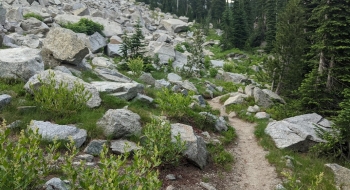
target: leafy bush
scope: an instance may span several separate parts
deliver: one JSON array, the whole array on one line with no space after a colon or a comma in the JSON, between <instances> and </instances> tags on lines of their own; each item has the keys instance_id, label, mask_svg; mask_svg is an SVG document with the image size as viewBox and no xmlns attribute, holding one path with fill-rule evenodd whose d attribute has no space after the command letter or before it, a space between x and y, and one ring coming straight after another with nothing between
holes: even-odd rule
<instances>
[{"instance_id":1,"label":"leafy bush","mask_svg":"<svg viewBox=\"0 0 350 190\"><path fill-rule=\"evenodd\" d=\"M56 88L55 74L51 71L49 77L46 82L38 76L38 80L43 84L39 88L35 88L32 84L30 87L34 95L34 100L39 106L41 110L59 115L60 116L66 116L81 110L86 107L86 102L90 99L92 95L89 91L85 90L84 85L76 82L72 89L68 89L68 83L60 82Z\"/></svg>"},{"instance_id":2,"label":"leafy bush","mask_svg":"<svg viewBox=\"0 0 350 190\"><path fill-rule=\"evenodd\" d=\"M171 135L171 130L170 123L162 121L153 120L152 122L147 124L144 128L143 144L146 156L150 157L155 154L154 151L157 151L157 154L163 166L169 165L173 166L177 166L182 157L182 153L185 148L185 142L181 142L180 136L179 135L175 137L174 141L172 140Z\"/></svg>"},{"instance_id":3,"label":"leafy bush","mask_svg":"<svg viewBox=\"0 0 350 190\"><path fill-rule=\"evenodd\" d=\"M183 53L186 51L181 47L182 45L181 44L177 44L175 47L175 50L179 52Z\"/></svg>"},{"instance_id":4,"label":"leafy bush","mask_svg":"<svg viewBox=\"0 0 350 190\"><path fill-rule=\"evenodd\" d=\"M28 13L23 16L25 19L32 18L30 17L34 18L39 19L37 20L43 21L43 17L41 15L34 13Z\"/></svg>"},{"instance_id":5,"label":"leafy bush","mask_svg":"<svg viewBox=\"0 0 350 190\"><path fill-rule=\"evenodd\" d=\"M155 169L160 163L158 156L158 152L154 151L155 154L148 160L146 159L142 150L135 151L131 163L128 162L129 153L117 156L108 154L108 149L105 145L100 155L100 163L97 168L91 167L86 167L84 160L79 166L73 166L73 159L77 154L78 152L74 146L70 146L69 149L71 153L66 159L65 163L62 167L64 173L71 181L72 189L114 189L138 189L142 190L155 189L160 189L161 183L158 178L159 172Z\"/></svg>"},{"instance_id":6,"label":"leafy bush","mask_svg":"<svg viewBox=\"0 0 350 190\"><path fill-rule=\"evenodd\" d=\"M129 60L127 64L128 64L128 66L135 76L140 76L142 72L144 64L142 59L139 56L138 58L130 59Z\"/></svg>"},{"instance_id":7,"label":"leafy bush","mask_svg":"<svg viewBox=\"0 0 350 190\"><path fill-rule=\"evenodd\" d=\"M210 76L211 78L215 78L218 73L218 70L214 68L210 68L209 70Z\"/></svg>"},{"instance_id":8,"label":"leafy bush","mask_svg":"<svg viewBox=\"0 0 350 190\"><path fill-rule=\"evenodd\" d=\"M157 94L157 98L154 100L159 104L159 108L169 116L172 117L181 117L185 115L187 110L190 108L188 107L192 101L192 99L190 95L186 96L180 93L172 93L169 89L165 88L163 90L158 92Z\"/></svg>"},{"instance_id":9,"label":"leafy bush","mask_svg":"<svg viewBox=\"0 0 350 190\"><path fill-rule=\"evenodd\" d=\"M61 26L64 28L70 29L76 33L84 33L88 35L91 35L95 33L95 32L99 32L102 36L103 35L102 30L103 32L104 26L100 24L86 18L82 18L76 23L61 23Z\"/></svg>"},{"instance_id":10,"label":"leafy bush","mask_svg":"<svg viewBox=\"0 0 350 190\"><path fill-rule=\"evenodd\" d=\"M12 141L10 135L10 130L6 128L6 124L4 121L0 127L0 174L0 189L33 189L42 183L44 179L54 169L50 166L57 160L59 156L56 152L59 146L58 142L44 149L39 148L41 141L41 136L37 134L37 132L30 129L26 131L21 131L17 141Z\"/></svg>"},{"instance_id":11,"label":"leafy bush","mask_svg":"<svg viewBox=\"0 0 350 190\"><path fill-rule=\"evenodd\" d=\"M235 67L233 63L224 63L223 68L224 71L229 72L233 72L234 71L234 67Z\"/></svg>"},{"instance_id":12,"label":"leafy bush","mask_svg":"<svg viewBox=\"0 0 350 190\"><path fill-rule=\"evenodd\" d=\"M219 145L215 144L215 145L210 143L207 147L210 154L210 157L212 161L216 164L218 164L222 166L227 169L231 169L230 167L233 161L233 157L232 154L228 152L224 149L223 145Z\"/></svg>"}]
</instances>

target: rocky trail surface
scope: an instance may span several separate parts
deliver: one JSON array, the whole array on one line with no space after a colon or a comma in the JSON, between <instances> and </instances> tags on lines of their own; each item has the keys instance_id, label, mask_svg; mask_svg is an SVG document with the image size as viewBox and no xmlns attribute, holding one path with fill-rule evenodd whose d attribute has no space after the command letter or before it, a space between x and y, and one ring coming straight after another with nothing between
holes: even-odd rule
<instances>
[{"instance_id":1,"label":"rocky trail surface","mask_svg":"<svg viewBox=\"0 0 350 190\"><path fill-rule=\"evenodd\" d=\"M257 140L254 135L254 128L255 124L246 122L237 118L229 118L229 122L236 130L237 136L236 145L232 147L229 151L234 155L235 162L232 171L233 175L226 177L225 182L225 189L240 190L269 190L274 189L276 185L280 183L280 179L277 176L274 166L270 165L264 156L269 152L263 150L262 146L259 146ZM220 110L220 114L223 116L227 115L225 111L225 107L221 105L218 98L214 98L208 102L213 109Z\"/></svg>"}]
</instances>

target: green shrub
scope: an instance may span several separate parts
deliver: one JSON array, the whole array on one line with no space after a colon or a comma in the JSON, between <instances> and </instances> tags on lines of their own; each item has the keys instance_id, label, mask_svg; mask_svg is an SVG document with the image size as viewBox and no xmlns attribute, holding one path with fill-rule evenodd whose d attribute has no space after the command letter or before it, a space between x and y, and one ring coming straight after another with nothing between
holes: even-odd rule
<instances>
[{"instance_id":1,"label":"green shrub","mask_svg":"<svg viewBox=\"0 0 350 190\"><path fill-rule=\"evenodd\" d=\"M227 145L232 142L234 141L237 136L237 135L234 128L232 127L228 127L228 130L226 131L221 132L222 138L221 136L220 141L224 144L222 145Z\"/></svg>"},{"instance_id":2,"label":"green shrub","mask_svg":"<svg viewBox=\"0 0 350 190\"><path fill-rule=\"evenodd\" d=\"M233 72L234 71L234 67L235 67L233 63L224 63L223 68L224 71L229 72Z\"/></svg>"},{"instance_id":3,"label":"green shrub","mask_svg":"<svg viewBox=\"0 0 350 190\"><path fill-rule=\"evenodd\" d=\"M175 50L179 52L183 53L186 51L181 47L182 45L181 44L177 44L175 47Z\"/></svg>"},{"instance_id":4,"label":"green shrub","mask_svg":"<svg viewBox=\"0 0 350 190\"><path fill-rule=\"evenodd\" d=\"M215 68L210 68L209 70L210 76L211 78L215 78L218 73L218 70Z\"/></svg>"},{"instance_id":5,"label":"green shrub","mask_svg":"<svg viewBox=\"0 0 350 190\"><path fill-rule=\"evenodd\" d=\"M56 151L59 146L58 142L44 149L40 148L41 136L37 134L37 132L30 129L26 131L21 131L17 141L11 140L10 134L10 130L6 128L6 123L4 122L0 127L0 189L34 189L43 182L45 177L49 175L49 173L53 171L51 165L57 160L59 156Z\"/></svg>"},{"instance_id":6,"label":"green shrub","mask_svg":"<svg viewBox=\"0 0 350 190\"><path fill-rule=\"evenodd\" d=\"M219 144L213 144L211 143L207 145L208 151L209 151L211 160L216 164L218 164L225 168L226 169L231 169L231 166L233 162L233 158L232 154L228 152L224 149L223 145Z\"/></svg>"},{"instance_id":7,"label":"green shrub","mask_svg":"<svg viewBox=\"0 0 350 190\"><path fill-rule=\"evenodd\" d=\"M137 189L141 190L156 189L160 189L161 183L158 177L159 173L155 168L159 166L160 163L156 150L154 155L149 160L145 159L143 151L139 150L134 152L133 158L130 164L128 160L129 153L117 156L108 154L108 149L105 145L100 155L100 161L97 168L91 167L86 167L84 160L79 166L73 166L73 160L78 152L74 145L69 147L70 152L69 157L66 158L65 163L62 167L64 173L70 181L74 190L79 189L88 189L90 190L99 189L103 190L108 189Z\"/></svg>"},{"instance_id":8,"label":"green shrub","mask_svg":"<svg viewBox=\"0 0 350 190\"><path fill-rule=\"evenodd\" d=\"M171 130L170 123L162 121L153 120L152 122L147 124L144 128L144 135L142 138L144 139L143 144L147 157L150 157L155 154L154 151L158 151L158 155L162 165L164 166L168 165L173 166L177 166L182 157L182 153L185 148L185 142L181 142L180 136L179 135L174 138L175 142L172 141L171 134Z\"/></svg>"},{"instance_id":9,"label":"green shrub","mask_svg":"<svg viewBox=\"0 0 350 190\"><path fill-rule=\"evenodd\" d=\"M104 26L100 24L86 18L82 18L76 23L61 23L61 26L64 28L70 29L76 33L84 33L88 35L91 35L95 33L95 32L99 32L102 36L103 35L102 30L103 32Z\"/></svg>"},{"instance_id":10,"label":"green shrub","mask_svg":"<svg viewBox=\"0 0 350 190\"><path fill-rule=\"evenodd\" d=\"M128 66L133 73L136 77L140 76L143 70L144 63L142 59L139 56L138 58L130 59L127 64L128 64Z\"/></svg>"},{"instance_id":11,"label":"green shrub","mask_svg":"<svg viewBox=\"0 0 350 190\"><path fill-rule=\"evenodd\" d=\"M159 108L169 116L172 117L180 117L184 116L189 108L190 103L192 103L192 99L190 95L186 96L180 93L172 93L169 89L165 88L163 90L158 92L157 94L157 98L154 100L159 104Z\"/></svg>"},{"instance_id":12,"label":"green shrub","mask_svg":"<svg viewBox=\"0 0 350 190\"><path fill-rule=\"evenodd\" d=\"M23 16L25 19L32 18L30 17L34 18L39 19L37 20L43 21L43 17L41 15L34 13L28 13Z\"/></svg>"},{"instance_id":13,"label":"green shrub","mask_svg":"<svg viewBox=\"0 0 350 190\"><path fill-rule=\"evenodd\" d=\"M30 89L31 89L34 95L34 100L39 106L42 111L47 112L53 113L59 116L65 116L76 113L76 112L81 110L86 107L86 102L90 99L92 95L89 91L85 90L84 85L76 82L72 89L68 89L68 83L61 82L56 86L55 74L52 72L50 72L50 75L47 81L38 77L38 79L42 85L38 88L36 88L32 85L30 85Z\"/></svg>"}]
</instances>

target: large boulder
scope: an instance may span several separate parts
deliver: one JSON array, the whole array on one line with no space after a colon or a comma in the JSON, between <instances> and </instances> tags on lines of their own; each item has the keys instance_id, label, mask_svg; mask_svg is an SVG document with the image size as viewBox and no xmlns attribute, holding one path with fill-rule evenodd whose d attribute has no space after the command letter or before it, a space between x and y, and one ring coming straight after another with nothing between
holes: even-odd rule
<instances>
[{"instance_id":1,"label":"large boulder","mask_svg":"<svg viewBox=\"0 0 350 190\"><path fill-rule=\"evenodd\" d=\"M268 108L274 104L273 102L268 95L263 92L260 88L256 87L254 89L254 95L255 103L260 106L266 108Z\"/></svg>"},{"instance_id":2,"label":"large boulder","mask_svg":"<svg viewBox=\"0 0 350 190\"><path fill-rule=\"evenodd\" d=\"M102 128L103 131L105 136L112 137L113 139L135 135L137 135L141 134L141 128L140 119L141 119L139 115L129 110L123 109L109 109L104 115L97 123L98 127Z\"/></svg>"},{"instance_id":3,"label":"large boulder","mask_svg":"<svg viewBox=\"0 0 350 190\"><path fill-rule=\"evenodd\" d=\"M289 149L297 151L301 151L303 152L308 151L310 147L320 142L326 142L317 135L317 128L319 128L326 131L330 131L331 127L331 122L316 113L306 114L284 119L285 120L270 122L264 132L269 135L273 140L278 148L283 149Z\"/></svg>"},{"instance_id":4,"label":"large boulder","mask_svg":"<svg viewBox=\"0 0 350 190\"><path fill-rule=\"evenodd\" d=\"M350 169L343 167L335 163L331 163L329 164L325 164L325 166L329 168L334 174L335 184L337 189L342 190L349 190L350 188Z\"/></svg>"},{"instance_id":5,"label":"large boulder","mask_svg":"<svg viewBox=\"0 0 350 190\"><path fill-rule=\"evenodd\" d=\"M186 143L186 150L184 150L183 154L188 160L196 165L200 168L202 169L206 166L207 162L208 153L207 151L205 142L204 142L203 138L195 135L192 127L188 125L177 123L175 124L171 124L171 131L172 141L175 141L175 136L180 135L181 142L182 141Z\"/></svg>"},{"instance_id":6,"label":"large boulder","mask_svg":"<svg viewBox=\"0 0 350 190\"><path fill-rule=\"evenodd\" d=\"M119 154L123 154L135 151L140 149L142 147L140 147L135 143L131 141L120 139L118 140L111 141L111 145L110 147L113 153Z\"/></svg>"},{"instance_id":7,"label":"large boulder","mask_svg":"<svg viewBox=\"0 0 350 190\"><path fill-rule=\"evenodd\" d=\"M69 141L71 137L75 142L75 146L79 148L85 141L87 137L87 133L86 130L77 128L77 127L65 125L61 125L50 123L51 122L37 121L33 120L28 127L34 130L38 130L38 132L43 138L44 139L50 142L52 142L56 140L60 140Z\"/></svg>"},{"instance_id":8,"label":"large boulder","mask_svg":"<svg viewBox=\"0 0 350 190\"><path fill-rule=\"evenodd\" d=\"M228 106L232 104L242 104L245 100L246 97L247 99L247 95L237 92L232 94L231 94L229 98L224 102L224 106Z\"/></svg>"},{"instance_id":9,"label":"large boulder","mask_svg":"<svg viewBox=\"0 0 350 190\"><path fill-rule=\"evenodd\" d=\"M171 32L177 33L185 31L188 29L188 24L182 21L183 20L175 19L168 19L166 20L162 20L161 23L165 28L167 30Z\"/></svg>"},{"instance_id":10,"label":"large boulder","mask_svg":"<svg viewBox=\"0 0 350 190\"><path fill-rule=\"evenodd\" d=\"M175 53L174 46L170 45L172 44L163 43L162 44L154 49L154 53L157 54L158 54L160 61L161 64L167 64L169 60L175 60Z\"/></svg>"},{"instance_id":11,"label":"large boulder","mask_svg":"<svg viewBox=\"0 0 350 190\"><path fill-rule=\"evenodd\" d=\"M143 73L139 78L139 80L146 84L154 86L155 84L155 80L151 74L149 73Z\"/></svg>"},{"instance_id":12,"label":"large boulder","mask_svg":"<svg viewBox=\"0 0 350 190\"><path fill-rule=\"evenodd\" d=\"M84 17L79 16L64 14L60 15L57 15L55 18L55 22L59 24L64 23L69 23L67 22L73 23L77 23L82 18L86 18L91 20L104 26L103 34L107 37L116 36L121 36L123 33L123 29L122 31L121 25L116 22L112 21L100 17L82 16Z\"/></svg>"},{"instance_id":13,"label":"large boulder","mask_svg":"<svg viewBox=\"0 0 350 190\"><path fill-rule=\"evenodd\" d=\"M81 36L68 29L67 29L57 27L50 30L47 35L46 39L44 40L44 44L43 49L47 53L43 54L45 60L49 60L53 58L57 60L76 65L80 64L84 57L89 53L89 49L86 46L84 37ZM48 56L52 55L53 57Z\"/></svg>"},{"instance_id":14,"label":"large boulder","mask_svg":"<svg viewBox=\"0 0 350 190\"><path fill-rule=\"evenodd\" d=\"M263 89L262 91L272 100L285 104L286 103L284 99L282 98L277 94L268 89Z\"/></svg>"},{"instance_id":15,"label":"large boulder","mask_svg":"<svg viewBox=\"0 0 350 190\"><path fill-rule=\"evenodd\" d=\"M44 64L42 58L40 54L40 50L23 47L19 48L5 49L0 50L0 78L20 79L27 80L35 74L44 70Z\"/></svg>"},{"instance_id":16,"label":"large boulder","mask_svg":"<svg viewBox=\"0 0 350 190\"><path fill-rule=\"evenodd\" d=\"M111 81L123 83L128 83L132 82L132 79L128 78L128 77L118 72L117 70L103 67L98 67L94 69L94 72L104 79Z\"/></svg>"},{"instance_id":17,"label":"large boulder","mask_svg":"<svg viewBox=\"0 0 350 190\"><path fill-rule=\"evenodd\" d=\"M224 72L223 74L224 78L225 81L228 82L232 82L237 84L242 83L242 81L248 80L247 79L247 77L245 75L237 73Z\"/></svg>"},{"instance_id":18,"label":"large boulder","mask_svg":"<svg viewBox=\"0 0 350 190\"><path fill-rule=\"evenodd\" d=\"M143 91L144 87L142 84L136 83L121 83L105 81L93 81L95 82L91 82L91 85L95 87L100 92L106 92L113 96L121 98L121 99L130 100L136 97L138 93L140 93Z\"/></svg>"},{"instance_id":19,"label":"large boulder","mask_svg":"<svg viewBox=\"0 0 350 190\"><path fill-rule=\"evenodd\" d=\"M33 85L34 88L39 88L42 84L42 82L47 83L51 82L49 80L53 74L55 76L51 78L56 82L56 88L58 88L59 83L66 83L68 84L67 89L72 90L74 86L78 83L83 85L85 89L85 91L87 91L91 94L91 98L86 102L87 106L91 108L98 107L101 103L101 99L99 95L99 93L95 87L90 84L85 82L81 79L66 73L56 70L45 70L31 77L24 87L28 92L32 93L32 90L30 89L30 85Z\"/></svg>"},{"instance_id":20,"label":"large boulder","mask_svg":"<svg viewBox=\"0 0 350 190\"><path fill-rule=\"evenodd\" d=\"M106 46L107 44L105 39L100 33L96 32L94 34L88 37L86 42L88 43L86 44L88 48L89 48L92 53L96 53L97 52Z\"/></svg>"},{"instance_id":21,"label":"large boulder","mask_svg":"<svg viewBox=\"0 0 350 190\"><path fill-rule=\"evenodd\" d=\"M220 116L220 117L214 115L208 112L202 112L198 113L206 117L206 121L208 119L212 121L215 125L215 129L220 132L223 131L227 131L228 128L227 127L228 125L224 118L225 117Z\"/></svg>"},{"instance_id":22,"label":"large boulder","mask_svg":"<svg viewBox=\"0 0 350 190\"><path fill-rule=\"evenodd\" d=\"M30 34L40 34L40 33L45 35L50 29L49 28L46 24L35 18L32 18L32 17L22 21L20 26L24 31L25 33Z\"/></svg>"}]
</instances>

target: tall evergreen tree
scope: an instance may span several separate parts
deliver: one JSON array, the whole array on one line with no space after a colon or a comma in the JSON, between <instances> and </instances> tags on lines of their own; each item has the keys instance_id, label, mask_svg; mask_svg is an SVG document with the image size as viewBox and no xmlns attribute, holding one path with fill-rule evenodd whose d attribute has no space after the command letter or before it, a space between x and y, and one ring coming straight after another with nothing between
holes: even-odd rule
<instances>
[{"instance_id":1,"label":"tall evergreen tree","mask_svg":"<svg viewBox=\"0 0 350 190\"><path fill-rule=\"evenodd\" d=\"M274 66L270 69L270 72L275 73L276 87L276 93L280 94L281 93L288 94L292 91L297 89L300 85L304 77L305 73L301 55L303 55L306 46L306 42L304 29L306 22L304 15L304 11L300 4L300 0L290 0L287 6L279 16L279 20L277 24L276 36L273 51L275 55L276 61L278 64Z\"/></svg>"},{"instance_id":2,"label":"tall evergreen tree","mask_svg":"<svg viewBox=\"0 0 350 190\"><path fill-rule=\"evenodd\" d=\"M232 24L233 29L232 33L233 37L233 41L232 43L234 47L242 49L243 48L244 48L246 41L248 38L248 33L247 29L248 29L247 25L247 21L244 9L243 2L243 1L236 0L233 4L233 26Z\"/></svg>"},{"instance_id":3,"label":"tall evergreen tree","mask_svg":"<svg viewBox=\"0 0 350 190\"><path fill-rule=\"evenodd\" d=\"M221 28L223 31L223 33L221 37L222 48L225 50L225 49L229 49L233 47L233 43L232 45L233 40L233 36L231 33L231 32L233 29L233 18L232 11L228 4L227 4L223 13L222 17Z\"/></svg>"}]
</instances>

